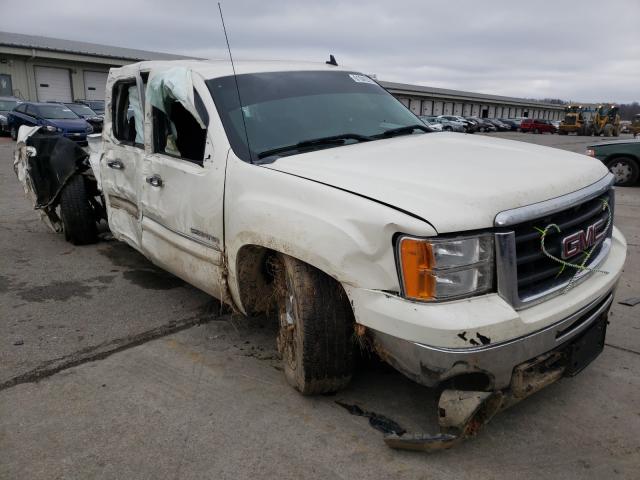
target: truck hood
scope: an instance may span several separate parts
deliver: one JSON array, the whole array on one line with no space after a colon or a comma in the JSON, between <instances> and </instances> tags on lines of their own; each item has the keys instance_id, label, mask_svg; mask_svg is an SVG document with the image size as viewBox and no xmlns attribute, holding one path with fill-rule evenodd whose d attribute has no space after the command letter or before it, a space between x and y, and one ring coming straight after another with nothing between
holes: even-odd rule
<instances>
[{"instance_id":1,"label":"truck hood","mask_svg":"<svg viewBox=\"0 0 640 480\"><path fill-rule=\"evenodd\" d=\"M429 222L439 233L454 232L492 227L496 214L502 211L539 202L570 193L592 184L604 177L608 172L601 162L581 154L515 141L453 133L419 134L350 145L283 157L264 167L325 184L360 195L408 212Z\"/></svg>"}]
</instances>

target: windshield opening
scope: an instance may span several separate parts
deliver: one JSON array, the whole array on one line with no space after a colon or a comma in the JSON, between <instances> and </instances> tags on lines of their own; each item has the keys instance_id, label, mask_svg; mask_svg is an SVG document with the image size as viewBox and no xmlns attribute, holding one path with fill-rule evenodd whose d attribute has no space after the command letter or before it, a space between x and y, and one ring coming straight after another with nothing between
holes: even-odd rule
<instances>
[{"instance_id":1,"label":"windshield opening","mask_svg":"<svg viewBox=\"0 0 640 480\"><path fill-rule=\"evenodd\" d=\"M41 105L37 107L38 115L43 118L48 119L75 119L80 118L73 111L66 107L57 105Z\"/></svg>"},{"instance_id":2,"label":"windshield opening","mask_svg":"<svg viewBox=\"0 0 640 480\"><path fill-rule=\"evenodd\" d=\"M246 161L256 160L260 153L289 146L313 139L350 135L354 137L374 137L388 130L420 124L418 118L385 90L368 77L356 73L343 71L335 72L304 71L300 72L278 72L237 75L237 81L243 105L244 120L239 107L238 93L233 76L211 79L206 82L216 105L232 147L237 156ZM339 146L346 143L336 142L330 146ZM301 153L295 150L286 154ZM327 148L326 144L317 148Z\"/></svg>"}]
</instances>

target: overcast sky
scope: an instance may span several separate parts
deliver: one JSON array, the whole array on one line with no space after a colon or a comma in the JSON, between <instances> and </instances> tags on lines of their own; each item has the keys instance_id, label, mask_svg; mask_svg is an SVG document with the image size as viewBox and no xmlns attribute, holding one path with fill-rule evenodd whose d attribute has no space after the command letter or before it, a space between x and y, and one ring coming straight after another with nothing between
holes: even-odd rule
<instances>
[{"instance_id":1,"label":"overcast sky","mask_svg":"<svg viewBox=\"0 0 640 480\"><path fill-rule=\"evenodd\" d=\"M222 4L234 58L315 60L324 61L332 52L340 63L385 80L511 96L535 98L561 98L566 100L627 102L640 100L640 0L539 0L527 3L510 0L448 0L432 1L374 0L364 1L224 0ZM226 52L216 2L207 0L111 0L98 2L91 0L61 0L26 2L0 0L0 30L213 58L226 58Z\"/></svg>"}]
</instances>

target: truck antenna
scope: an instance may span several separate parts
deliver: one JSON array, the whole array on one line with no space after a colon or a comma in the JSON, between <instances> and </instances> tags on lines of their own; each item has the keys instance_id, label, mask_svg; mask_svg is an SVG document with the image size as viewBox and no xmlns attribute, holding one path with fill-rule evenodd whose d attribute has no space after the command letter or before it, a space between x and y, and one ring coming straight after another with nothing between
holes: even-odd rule
<instances>
[{"instance_id":1,"label":"truck antenna","mask_svg":"<svg viewBox=\"0 0 640 480\"><path fill-rule=\"evenodd\" d=\"M228 51L231 64L239 103L243 126L247 144L247 148L249 156L250 162L254 164L253 160L245 118L244 110L235 68L227 33L224 20L221 5L218 1L218 6Z\"/></svg>"}]
</instances>

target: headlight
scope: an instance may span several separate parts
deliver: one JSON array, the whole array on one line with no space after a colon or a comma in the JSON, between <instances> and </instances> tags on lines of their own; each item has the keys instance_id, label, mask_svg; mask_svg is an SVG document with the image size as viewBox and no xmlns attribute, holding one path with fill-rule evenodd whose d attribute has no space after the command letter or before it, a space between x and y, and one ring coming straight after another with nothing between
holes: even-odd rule
<instances>
[{"instance_id":1,"label":"headlight","mask_svg":"<svg viewBox=\"0 0 640 480\"><path fill-rule=\"evenodd\" d=\"M445 239L425 239L410 237L400 237L397 246L397 255L403 294L406 298L423 301L441 301L481 294L493 290L493 236L489 234L476 236Z\"/></svg>"},{"instance_id":2,"label":"headlight","mask_svg":"<svg viewBox=\"0 0 640 480\"><path fill-rule=\"evenodd\" d=\"M0 122L4 122L3 123L7 122L7 117L5 116L0 114Z\"/></svg>"},{"instance_id":3,"label":"headlight","mask_svg":"<svg viewBox=\"0 0 640 480\"><path fill-rule=\"evenodd\" d=\"M586 151L586 155L593 157L595 157L595 150L593 149L587 149Z\"/></svg>"},{"instance_id":4,"label":"headlight","mask_svg":"<svg viewBox=\"0 0 640 480\"><path fill-rule=\"evenodd\" d=\"M86 133L89 134L93 133L94 130L92 126L90 125L88 125L86 129Z\"/></svg>"},{"instance_id":5,"label":"headlight","mask_svg":"<svg viewBox=\"0 0 640 480\"><path fill-rule=\"evenodd\" d=\"M63 132L63 129L51 125L47 125L43 127L46 131L51 132L59 132L57 133Z\"/></svg>"}]
</instances>

